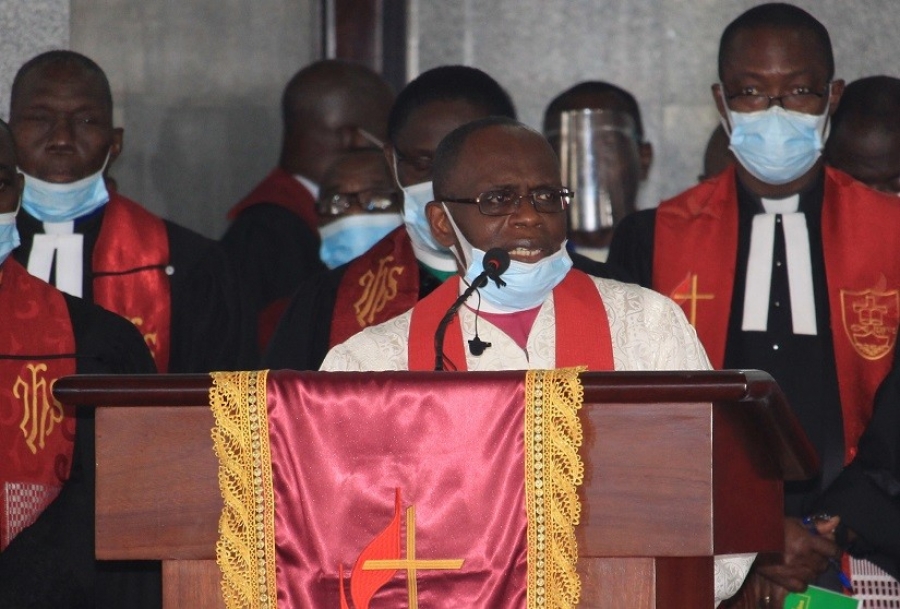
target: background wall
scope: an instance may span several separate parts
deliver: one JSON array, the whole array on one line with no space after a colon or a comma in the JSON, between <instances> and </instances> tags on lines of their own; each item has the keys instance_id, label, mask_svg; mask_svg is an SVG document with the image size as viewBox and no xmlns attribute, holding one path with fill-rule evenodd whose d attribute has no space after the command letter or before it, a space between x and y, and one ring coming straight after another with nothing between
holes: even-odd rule
<instances>
[{"instance_id":1,"label":"background wall","mask_svg":"<svg viewBox=\"0 0 900 609\"><path fill-rule=\"evenodd\" d=\"M417 5L419 38L418 63L422 70L444 63L459 62L478 66L494 76L512 93L523 121L539 129L546 104L561 91L582 80L608 80L633 92L641 106L646 136L655 146L655 160L649 179L640 192L640 207L655 206L661 198L671 197L695 182L702 169L702 156L708 137L719 122L709 87L717 80L718 41L724 27L743 11L762 2L758 0L468 0L445 2L439 0L413 0ZM796 0L792 2L809 11L828 28L835 49L836 77L849 81L864 76L883 73L900 77L900 44L896 43L900 19L896 0Z\"/></svg>"},{"instance_id":2,"label":"background wall","mask_svg":"<svg viewBox=\"0 0 900 609\"><path fill-rule=\"evenodd\" d=\"M46 50L68 46L69 40L70 0L0 0L0 115L5 121L8 117L9 103L9 89L13 77L18 68L31 57Z\"/></svg>"},{"instance_id":3,"label":"background wall","mask_svg":"<svg viewBox=\"0 0 900 609\"><path fill-rule=\"evenodd\" d=\"M285 83L300 67L318 58L320 24L317 0L71 0L71 47L95 59L106 70L113 89L116 124L125 127L124 152L111 170L123 194L172 219L216 239L226 229L226 211L274 166L280 146L280 96Z\"/></svg>"},{"instance_id":4,"label":"background wall","mask_svg":"<svg viewBox=\"0 0 900 609\"><path fill-rule=\"evenodd\" d=\"M280 142L279 95L290 75L320 54L320 0L1 0L0 104L8 108L8 87L17 66L37 52L66 44L95 58L109 74L116 103L116 122L126 128L125 151L112 170L122 192L164 215L211 236L219 236L225 227L224 212L274 165ZM646 207L691 185L700 171L703 147L718 121L708 86L715 81L718 38L725 25L757 0L383 0L408 2L409 64L411 74L445 63L464 63L480 67L496 77L514 95L522 120L539 128L544 105L559 92L582 79L606 79L633 91L642 106L647 137L655 145L656 161L640 198ZM900 18L895 0L795 0L828 26L834 42L838 76L849 80L877 73L900 75Z\"/></svg>"}]
</instances>

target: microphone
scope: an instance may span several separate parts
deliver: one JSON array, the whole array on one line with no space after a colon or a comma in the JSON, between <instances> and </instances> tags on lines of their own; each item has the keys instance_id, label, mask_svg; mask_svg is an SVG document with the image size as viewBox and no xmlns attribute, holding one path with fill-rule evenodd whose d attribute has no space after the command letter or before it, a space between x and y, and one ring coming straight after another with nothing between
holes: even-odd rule
<instances>
[{"instance_id":1,"label":"microphone","mask_svg":"<svg viewBox=\"0 0 900 609\"><path fill-rule=\"evenodd\" d=\"M490 278L499 287L506 285L499 276L507 270L510 264L509 253L500 248L492 248L486 252L483 261L483 270L456 300L441 320L437 328L434 339L435 353L435 372L444 370L443 346L447 327L460 308L476 289L486 286ZM473 355L479 356L492 344L479 340L476 330L476 337L469 341L470 351Z\"/></svg>"}]
</instances>

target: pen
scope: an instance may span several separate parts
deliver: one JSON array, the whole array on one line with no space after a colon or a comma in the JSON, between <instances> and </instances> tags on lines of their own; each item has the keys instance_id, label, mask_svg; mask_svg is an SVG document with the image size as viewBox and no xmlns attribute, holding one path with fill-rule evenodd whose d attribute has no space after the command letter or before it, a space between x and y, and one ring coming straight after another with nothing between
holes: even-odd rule
<instances>
[{"instance_id":1,"label":"pen","mask_svg":"<svg viewBox=\"0 0 900 609\"><path fill-rule=\"evenodd\" d=\"M844 572L836 558L832 557L829 560L830 565L835 568L839 580L842 586L852 594L855 594L850 577ZM818 536L819 532L815 524L816 520L828 520L831 516L821 515L807 516L802 519L803 524L811 534Z\"/></svg>"}]
</instances>

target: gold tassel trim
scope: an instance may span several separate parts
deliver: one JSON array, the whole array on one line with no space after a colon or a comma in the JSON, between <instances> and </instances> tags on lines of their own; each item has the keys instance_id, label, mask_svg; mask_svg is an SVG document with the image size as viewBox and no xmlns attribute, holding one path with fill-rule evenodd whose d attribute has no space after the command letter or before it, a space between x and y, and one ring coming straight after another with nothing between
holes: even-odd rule
<instances>
[{"instance_id":1,"label":"gold tassel trim","mask_svg":"<svg viewBox=\"0 0 900 609\"><path fill-rule=\"evenodd\" d=\"M584 467L578 451L582 443L583 435L578 413L583 403L583 389L578 375L585 367L543 371L535 369L526 373L525 453L528 560L527 585L527 609L572 609L578 605L581 589L577 568L578 554L574 527L579 523L581 508L577 493L584 476Z\"/></svg>"},{"instance_id":2,"label":"gold tassel trim","mask_svg":"<svg viewBox=\"0 0 900 609\"><path fill-rule=\"evenodd\" d=\"M227 608L275 609L277 605L275 566L274 499L268 429L266 389L267 371L213 373L210 394L210 405L215 418L215 425L212 431L215 452L219 460L218 481L224 505L219 524L219 539L216 546L216 559L222 574L222 593Z\"/></svg>"}]
</instances>

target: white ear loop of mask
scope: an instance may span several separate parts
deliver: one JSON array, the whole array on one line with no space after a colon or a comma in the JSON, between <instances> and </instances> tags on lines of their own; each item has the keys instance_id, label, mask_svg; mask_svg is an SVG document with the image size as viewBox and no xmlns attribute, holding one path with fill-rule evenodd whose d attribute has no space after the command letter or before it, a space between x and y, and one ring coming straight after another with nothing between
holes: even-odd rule
<instances>
[{"instance_id":1,"label":"white ear loop of mask","mask_svg":"<svg viewBox=\"0 0 900 609\"><path fill-rule=\"evenodd\" d=\"M473 246L462 233L455 222L452 215L444 202L441 205L450 223L459 244L463 251L458 251L456 244L449 246L450 250L463 272L468 268L468 260L472 260L472 252Z\"/></svg>"}]
</instances>

